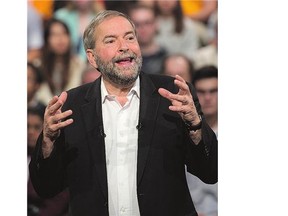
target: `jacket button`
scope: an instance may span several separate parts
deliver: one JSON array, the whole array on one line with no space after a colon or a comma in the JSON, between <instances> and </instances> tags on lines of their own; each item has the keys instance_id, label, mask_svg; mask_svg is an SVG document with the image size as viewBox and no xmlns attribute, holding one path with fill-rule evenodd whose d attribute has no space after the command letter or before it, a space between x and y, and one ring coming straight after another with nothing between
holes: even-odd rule
<instances>
[{"instance_id":1,"label":"jacket button","mask_svg":"<svg viewBox=\"0 0 288 216\"><path fill-rule=\"evenodd\" d=\"M108 206L108 202L106 202L105 201L104 206Z\"/></svg>"}]
</instances>

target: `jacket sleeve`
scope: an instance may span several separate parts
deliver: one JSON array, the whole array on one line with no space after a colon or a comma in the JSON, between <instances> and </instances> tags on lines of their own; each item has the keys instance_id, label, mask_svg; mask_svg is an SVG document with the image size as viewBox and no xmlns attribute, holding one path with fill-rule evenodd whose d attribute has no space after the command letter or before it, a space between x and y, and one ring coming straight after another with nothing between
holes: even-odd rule
<instances>
[{"instance_id":1,"label":"jacket sleeve","mask_svg":"<svg viewBox=\"0 0 288 216\"><path fill-rule=\"evenodd\" d=\"M65 164L64 145L65 143L63 131L61 131L61 135L57 139L54 144L53 150L51 154L48 158L44 159L42 153L42 149L43 131L39 136L37 142L36 147L33 153L29 167L29 171L31 179L33 185L35 190L40 197L45 198L49 198L53 197L57 194L64 190L66 186L66 177Z\"/></svg>"},{"instance_id":2,"label":"jacket sleeve","mask_svg":"<svg viewBox=\"0 0 288 216\"><path fill-rule=\"evenodd\" d=\"M213 184L218 182L218 141L216 135L206 122L202 112L200 104L194 88L190 83L189 86L198 114L202 116L202 125L201 130L202 134L202 138L199 144L195 145L191 139L187 131L187 143L188 143L186 151L186 161L187 171L201 179L204 183Z\"/></svg>"}]
</instances>

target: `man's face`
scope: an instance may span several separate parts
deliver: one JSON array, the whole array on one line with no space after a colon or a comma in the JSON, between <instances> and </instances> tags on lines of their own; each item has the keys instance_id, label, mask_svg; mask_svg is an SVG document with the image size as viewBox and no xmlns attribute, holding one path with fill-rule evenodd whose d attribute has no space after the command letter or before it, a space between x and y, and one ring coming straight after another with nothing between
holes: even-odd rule
<instances>
[{"instance_id":1,"label":"man's face","mask_svg":"<svg viewBox=\"0 0 288 216\"><path fill-rule=\"evenodd\" d=\"M35 94L39 87L39 85L36 80L35 73L34 73L32 68L29 65L27 68L27 95L28 103L33 98Z\"/></svg>"},{"instance_id":2,"label":"man's face","mask_svg":"<svg viewBox=\"0 0 288 216\"><path fill-rule=\"evenodd\" d=\"M156 21L153 12L148 9L136 9L131 11L130 16L134 23L135 24L137 33L138 41L141 47L144 46L150 45L151 44L156 33Z\"/></svg>"},{"instance_id":3,"label":"man's face","mask_svg":"<svg viewBox=\"0 0 288 216\"><path fill-rule=\"evenodd\" d=\"M134 83L138 76L142 65L142 60L140 48L133 28L129 21L123 17L114 17L106 20L101 23L95 30L96 34L96 42L94 55L96 64L97 67L102 74L104 79L108 80L108 81L121 86L127 87Z\"/></svg>"},{"instance_id":4,"label":"man's face","mask_svg":"<svg viewBox=\"0 0 288 216\"><path fill-rule=\"evenodd\" d=\"M69 50L70 46L70 37L66 31L63 25L59 23L55 23L51 26L49 38L48 40L49 46L52 51L58 55L62 55L66 53Z\"/></svg>"},{"instance_id":5,"label":"man's face","mask_svg":"<svg viewBox=\"0 0 288 216\"><path fill-rule=\"evenodd\" d=\"M218 79L216 78L204 78L200 80L198 80L195 84L195 86L201 107L204 114L205 115L210 116L217 115L218 109Z\"/></svg>"},{"instance_id":6,"label":"man's face","mask_svg":"<svg viewBox=\"0 0 288 216\"><path fill-rule=\"evenodd\" d=\"M177 75L180 75L185 81L190 82L191 82L191 77L189 68L189 64L184 58L179 56L180 57L169 57L165 62L165 69L164 74L174 77Z\"/></svg>"},{"instance_id":7,"label":"man's face","mask_svg":"<svg viewBox=\"0 0 288 216\"><path fill-rule=\"evenodd\" d=\"M42 129L43 120L42 120L40 116L33 114L28 114L27 119L27 137L28 141L27 142L29 147L34 148L36 144L37 139Z\"/></svg>"}]
</instances>

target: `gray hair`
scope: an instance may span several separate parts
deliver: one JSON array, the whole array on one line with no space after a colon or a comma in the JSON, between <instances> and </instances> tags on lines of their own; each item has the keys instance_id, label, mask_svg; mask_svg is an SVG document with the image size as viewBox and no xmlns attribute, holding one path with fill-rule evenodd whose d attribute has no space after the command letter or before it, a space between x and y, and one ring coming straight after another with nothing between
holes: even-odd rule
<instances>
[{"instance_id":1,"label":"gray hair","mask_svg":"<svg viewBox=\"0 0 288 216\"><path fill-rule=\"evenodd\" d=\"M104 10L100 12L94 17L86 28L83 35L83 42L85 50L90 49L94 49L95 47L95 31L96 27L100 25L105 19L120 16L126 18L131 24L134 30L134 31L136 35L136 29L134 24L132 20L125 14L117 11L111 10Z\"/></svg>"}]
</instances>

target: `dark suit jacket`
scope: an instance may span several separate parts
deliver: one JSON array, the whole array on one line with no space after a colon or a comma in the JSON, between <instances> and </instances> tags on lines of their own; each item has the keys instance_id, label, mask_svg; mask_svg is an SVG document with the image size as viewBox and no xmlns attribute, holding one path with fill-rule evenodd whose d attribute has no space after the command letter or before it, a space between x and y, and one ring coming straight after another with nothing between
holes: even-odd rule
<instances>
[{"instance_id":1,"label":"dark suit jacket","mask_svg":"<svg viewBox=\"0 0 288 216\"><path fill-rule=\"evenodd\" d=\"M169 110L170 101L160 96L157 90L162 87L176 93L178 90L171 77L155 75L140 74L140 112L138 130L137 187L138 200L141 216L184 216L197 215L188 188L185 175L185 164L188 171L197 176L203 181L211 184L217 182L217 140L215 135L204 120L202 126L202 141L196 146L191 140L180 116L175 112ZM100 78L95 81L68 91L68 99L61 110L72 109L74 123L62 130L60 137L56 140L54 148L49 158L43 159L41 149L42 133L39 137L36 150L30 164L31 177L36 191L43 197L51 197L68 187L70 192L70 209L73 216L108 216L108 195L105 150L105 134L103 129L101 105ZM194 88L190 85L198 113L202 113Z\"/></svg>"}]
</instances>

